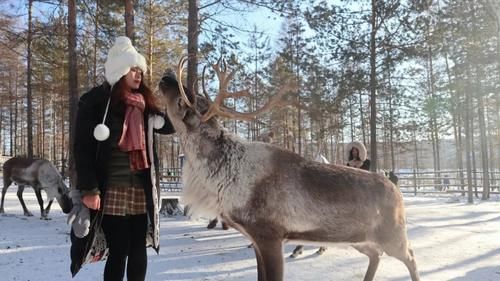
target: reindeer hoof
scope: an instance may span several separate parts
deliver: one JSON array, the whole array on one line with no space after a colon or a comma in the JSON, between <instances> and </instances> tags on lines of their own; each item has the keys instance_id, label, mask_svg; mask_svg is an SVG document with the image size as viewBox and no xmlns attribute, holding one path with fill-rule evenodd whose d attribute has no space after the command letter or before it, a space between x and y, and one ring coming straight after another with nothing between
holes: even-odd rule
<instances>
[{"instance_id":1,"label":"reindeer hoof","mask_svg":"<svg viewBox=\"0 0 500 281\"><path fill-rule=\"evenodd\" d=\"M212 220L207 226L207 229L212 229L216 226L217 222L216 220Z\"/></svg>"},{"instance_id":2,"label":"reindeer hoof","mask_svg":"<svg viewBox=\"0 0 500 281\"><path fill-rule=\"evenodd\" d=\"M0 214L4 214L5 212L3 208L0 209Z\"/></svg>"},{"instance_id":3,"label":"reindeer hoof","mask_svg":"<svg viewBox=\"0 0 500 281\"><path fill-rule=\"evenodd\" d=\"M292 258L296 258L303 253L302 251L298 251L293 253L288 257Z\"/></svg>"},{"instance_id":4,"label":"reindeer hoof","mask_svg":"<svg viewBox=\"0 0 500 281\"><path fill-rule=\"evenodd\" d=\"M224 230L228 230L229 228L229 227L226 223L222 223L222 229Z\"/></svg>"},{"instance_id":5,"label":"reindeer hoof","mask_svg":"<svg viewBox=\"0 0 500 281\"><path fill-rule=\"evenodd\" d=\"M27 210L26 212L25 210L24 215L30 217L34 215L30 212L28 211Z\"/></svg>"},{"instance_id":6,"label":"reindeer hoof","mask_svg":"<svg viewBox=\"0 0 500 281\"><path fill-rule=\"evenodd\" d=\"M250 244L246 247L249 248L253 248L253 242L252 244Z\"/></svg>"},{"instance_id":7,"label":"reindeer hoof","mask_svg":"<svg viewBox=\"0 0 500 281\"><path fill-rule=\"evenodd\" d=\"M326 251L326 248L321 247L316 253L316 254L321 255Z\"/></svg>"}]
</instances>

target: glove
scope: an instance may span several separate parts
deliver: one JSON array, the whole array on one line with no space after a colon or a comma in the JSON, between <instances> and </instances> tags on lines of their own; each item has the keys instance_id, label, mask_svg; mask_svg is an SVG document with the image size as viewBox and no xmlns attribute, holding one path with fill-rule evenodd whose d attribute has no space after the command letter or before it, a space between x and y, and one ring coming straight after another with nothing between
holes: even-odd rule
<instances>
[{"instance_id":1,"label":"glove","mask_svg":"<svg viewBox=\"0 0 500 281\"><path fill-rule=\"evenodd\" d=\"M85 237L89 233L90 225L90 216L89 209L82 203L81 199L81 195L79 190L71 190L69 194L70 198L71 198L73 203L73 207L68 216L67 223L72 225L73 231L76 237L81 238Z\"/></svg>"}]
</instances>

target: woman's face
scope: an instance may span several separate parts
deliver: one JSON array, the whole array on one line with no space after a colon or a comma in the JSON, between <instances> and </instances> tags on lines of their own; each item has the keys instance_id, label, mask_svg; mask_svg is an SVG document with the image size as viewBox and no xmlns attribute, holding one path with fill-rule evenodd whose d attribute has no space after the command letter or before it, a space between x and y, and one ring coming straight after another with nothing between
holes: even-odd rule
<instances>
[{"instance_id":1,"label":"woman's face","mask_svg":"<svg viewBox=\"0 0 500 281\"><path fill-rule=\"evenodd\" d=\"M352 148L352 156L356 158L357 157L359 157L359 152L357 148Z\"/></svg>"},{"instance_id":2,"label":"woman's face","mask_svg":"<svg viewBox=\"0 0 500 281\"><path fill-rule=\"evenodd\" d=\"M126 85L129 90L136 90L139 88L142 78L142 70L138 67L134 67L130 69L130 71L126 74L125 79L125 81Z\"/></svg>"}]
</instances>

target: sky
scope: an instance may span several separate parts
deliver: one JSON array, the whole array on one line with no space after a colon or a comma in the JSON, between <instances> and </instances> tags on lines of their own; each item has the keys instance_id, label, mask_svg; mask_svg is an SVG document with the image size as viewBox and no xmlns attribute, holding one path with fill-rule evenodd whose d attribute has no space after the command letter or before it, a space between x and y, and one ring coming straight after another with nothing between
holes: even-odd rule
<instances>
[{"instance_id":1,"label":"sky","mask_svg":"<svg viewBox=\"0 0 500 281\"><path fill-rule=\"evenodd\" d=\"M236 14L233 12L223 12L216 18L218 19L245 30L252 30L255 25L259 30L268 35L271 40L270 42L273 49L277 49L277 40L273 40L278 38L283 21L283 19L264 8L260 8L250 12ZM19 24L20 28L25 28L23 22L27 21L27 1L9 0L0 0L0 10L13 15L19 15ZM33 5L33 16L42 16L46 13L55 8L55 5L35 2ZM242 43L247 43L248 39L248 35L243 32L235 31L235 36L240 39Z\"/></svg>"}]
</instances>

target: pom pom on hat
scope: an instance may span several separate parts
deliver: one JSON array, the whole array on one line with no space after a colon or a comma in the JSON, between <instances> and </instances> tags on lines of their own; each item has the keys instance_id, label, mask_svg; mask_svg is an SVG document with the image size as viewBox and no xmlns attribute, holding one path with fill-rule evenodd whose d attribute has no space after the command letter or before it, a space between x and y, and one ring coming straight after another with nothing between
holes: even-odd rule
<instances>
[{"instance_id":1,"label":"pom pom on hat","mask_svg":"<svg viewBox=\"0 0 500 281\"><path fill-rule=\"evenodd\" d=\"M123 36L121 36L116 38L114 45L109 49L107 60L105 63L105 77L109 84L113 85L120 80L122 76L126 75L132 67L139 67L145 74L147 70L147 66L145 58L140 54L137 51L132 44L130 38Z\"/></svg>"}]
</instances>

